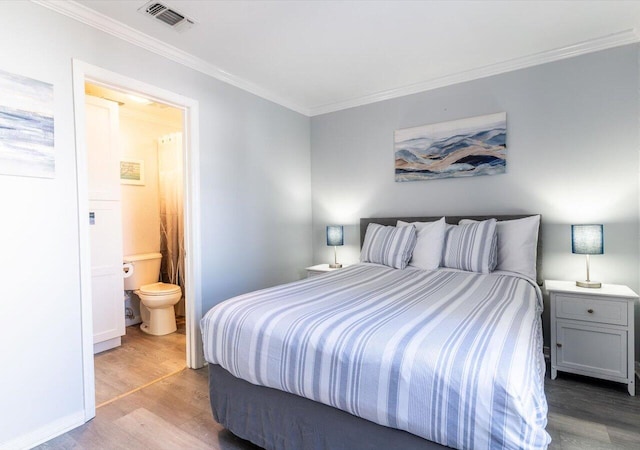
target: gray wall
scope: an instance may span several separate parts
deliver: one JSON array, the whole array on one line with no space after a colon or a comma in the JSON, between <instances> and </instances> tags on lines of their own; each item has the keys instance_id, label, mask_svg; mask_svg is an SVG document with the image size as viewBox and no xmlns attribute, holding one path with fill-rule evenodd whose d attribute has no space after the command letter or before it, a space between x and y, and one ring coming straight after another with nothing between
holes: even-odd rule
<instances>
[{"instance_id":1,"label":"gray wall","mask_svg":"<svg viewBox=\"0 0 640 450\"><path fill-rule=\"evenodd\" d=\"M202 275L203 311L231 295L299 278L311 262L310 119L29 2L2 2L3 13L0 17L0 69L54 84L56 179L0 176L0 277L2 284L0 299L2 358L0 374L0 448L30 447L34 439L57 433L83 419L78 222L72 87L72 57L197 100L200 108Z\"/></svg>"},{"instance_id":2,"label":"gray wall","mask_svg":"<svg viewBox=\"0 0 640 450\"><path fill-rule=\"evenodd\" d=\"M360 217L520 213L541 213L544 218L542 231L544 275L547 279L582 279L585 275L585 257L571 254L569 225L573 223L603 223L605 227L605 255L592 257L592 279L628 285L638 293L639 283L638 172L639 168L638 105L638 45L631 45L583 56L312 118L311 125L314 263L329 262L333 257L333 250L325 245L324 226L335 223L345 225L346 245L338 248L339 259L346 263L358 261L359 241L358 221ZM507 112L507 173L502 175L401 183L394 182L393 132L398 129L492 113ZM636 307L636 361L640 352L640 319ZM548 299L544 299L548 309L543 316L546 345L549 341Z\"/></svg>"}]
</instances>

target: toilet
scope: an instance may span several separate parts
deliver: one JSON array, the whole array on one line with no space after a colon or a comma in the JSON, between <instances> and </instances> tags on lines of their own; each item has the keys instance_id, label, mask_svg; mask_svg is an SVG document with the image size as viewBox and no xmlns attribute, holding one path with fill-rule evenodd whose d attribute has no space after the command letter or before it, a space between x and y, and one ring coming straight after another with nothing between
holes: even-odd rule
<instances>
[{"instance_id":1,"label":"toilet","mask_svg":"<svg viewBox=\"0 0 640 450\"><path fill-rule=\"evenodd\" d=\"M132 291L139 296L141 303L140 307L142 323L140 328L143 332L153 335L164 335L172 333L177 330L174 307L181 299L182 293L180 286L166 283L158 282L162 257L161 253L140 254L124 256L123 260L124 282L124 289Z\"/></svg>"}]
</instances>

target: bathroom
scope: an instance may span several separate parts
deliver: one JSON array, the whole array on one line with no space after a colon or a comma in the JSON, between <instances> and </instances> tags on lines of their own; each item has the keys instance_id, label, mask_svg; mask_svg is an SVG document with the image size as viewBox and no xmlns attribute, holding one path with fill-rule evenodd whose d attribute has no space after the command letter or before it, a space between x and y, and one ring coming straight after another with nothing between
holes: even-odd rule
<instances>
[{"instance_id":1,"label":"bathroom","mask_svg":"<svg viewBox=\"0 0 640 450\"><path fill-rule=\"evenodd\" d=\"M85 83L87 102L110 102L109 106L117 117L100 124L89 124L95 115L87 115L88 142L92 129L99 129L107 122L116 130L119 198L110 200L111 205L119 203L121 230L121 250L120 303L114 308L121 308L122 317L116 319L124 323L124 334L107 345L95 342L99 339L94 333L94 343L97 405L185 367L186 343L185 339L184 256L182 110L95 84ZM134 363L139 367L147 361L148 371L125 373L120 369ZM104 315L94 295L94 330ZM159 298L163 299L162 308L157 307ZM149 307L141 305L141 296ZM93 175L90 160L89 177ZM166 284L154 285L158 280ZM149 354L154 349L159 355ZM111 242L119 241L108 237ZM130 364L125 358L132 358Z\"/></svg>"}]
</instances>

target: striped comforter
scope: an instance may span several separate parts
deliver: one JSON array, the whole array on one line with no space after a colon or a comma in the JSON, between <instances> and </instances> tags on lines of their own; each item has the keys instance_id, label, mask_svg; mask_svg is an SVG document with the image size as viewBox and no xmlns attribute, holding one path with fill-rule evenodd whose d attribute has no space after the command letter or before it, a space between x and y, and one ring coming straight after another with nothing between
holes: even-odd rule
<instances>
[{"instance_id":1,"label":"striped comforter","mask_svg":"<svg viewBox=\"0 0 640 450\"><path fill-rule=\"evenodd\" d=\"M216 305L201 321L206 361L221 366L235 376L256 384L278 389L324 403L385 426L401 429L435 442L458 449L545 449L551 439L545 430L547 406L543 388L545 367L542 352L541 322L542 300L538 287L530 281L507 273L480 274L447 270L423 271L410 268L399 270L372 264L359 264L336 272L239 296Z\"/></svg>"}]
</instances>

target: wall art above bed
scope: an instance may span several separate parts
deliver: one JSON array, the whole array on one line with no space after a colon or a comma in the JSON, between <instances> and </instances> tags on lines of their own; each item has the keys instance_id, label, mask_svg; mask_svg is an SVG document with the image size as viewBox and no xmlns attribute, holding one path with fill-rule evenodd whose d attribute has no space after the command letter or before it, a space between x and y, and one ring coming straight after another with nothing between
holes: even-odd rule
<instances>
[{"instance_id":1,"label":"wall art above bed","mask_svg":"<svg viewBox=\"0 0 640 450\"><path fill-rule=\"evenodd\" d=\"M394 134L395 170L395 181L400 182L456 177L465 177L481 175L494 175L504 173L506 169L506 112L398 130Z\"/></svg>"}]
</instances>

